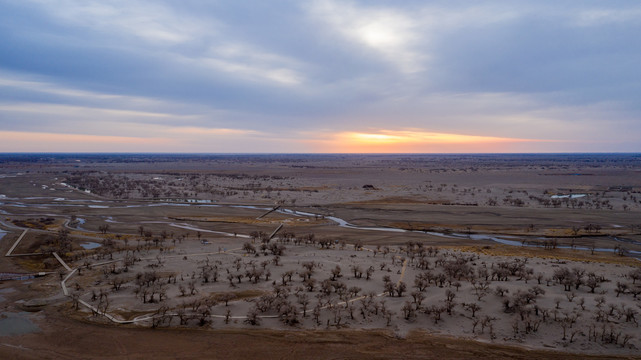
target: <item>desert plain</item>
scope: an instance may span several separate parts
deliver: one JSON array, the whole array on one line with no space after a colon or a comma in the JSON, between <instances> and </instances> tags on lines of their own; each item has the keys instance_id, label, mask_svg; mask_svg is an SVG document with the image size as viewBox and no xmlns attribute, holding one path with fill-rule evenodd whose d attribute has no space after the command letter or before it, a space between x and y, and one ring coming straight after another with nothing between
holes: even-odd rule
<instances>
[{"instance_id":1,"label":"desert plain","mask_svg":"<svg viewBox=\"0 0 641 360\"><path fill-rule=\"evenodd\" d=\"M442 155L257 155L7 154L0 156L0 307L0 357L5 358L301 358L628 358L638 357L641 339L638 323L641 319L641 156L634 154Z\"/></svg>"}]
</instances>

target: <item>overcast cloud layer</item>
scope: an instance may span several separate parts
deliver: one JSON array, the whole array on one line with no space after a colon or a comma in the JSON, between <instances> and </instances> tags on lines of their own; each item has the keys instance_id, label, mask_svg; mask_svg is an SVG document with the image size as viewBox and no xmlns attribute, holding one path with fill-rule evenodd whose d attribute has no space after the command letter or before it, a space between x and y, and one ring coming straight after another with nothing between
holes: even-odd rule
<instances>
[{"instance_id":1,"label":"overcast cloud layer","mask_svg":"<svg viewBox=\"0 0 641 360\"><path fill-rule=\"evenodd\" d=\"M0 0L0 151L283 152L641 152L641 3L637 1L333 1L274 1Z\"/></svg>"}]
</instances>

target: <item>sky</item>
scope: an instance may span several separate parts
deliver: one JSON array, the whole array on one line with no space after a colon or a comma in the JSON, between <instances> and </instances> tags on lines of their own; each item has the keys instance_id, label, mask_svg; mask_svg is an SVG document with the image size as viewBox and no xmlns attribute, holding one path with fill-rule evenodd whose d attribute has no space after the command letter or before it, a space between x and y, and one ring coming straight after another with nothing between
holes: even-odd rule
<instances>
[{"instance_id":1,"label":"sky","mask_svg":"<svg viewBox=\"0 0 641 360\"><path fill-rule=\"evenodd\" d=\"M480 153L565 152L641 152L641 1L579 1L470 1L290 0L257 1L155 0L0 0L0 152L326 153Z\"/></svg>"}]
</instances>

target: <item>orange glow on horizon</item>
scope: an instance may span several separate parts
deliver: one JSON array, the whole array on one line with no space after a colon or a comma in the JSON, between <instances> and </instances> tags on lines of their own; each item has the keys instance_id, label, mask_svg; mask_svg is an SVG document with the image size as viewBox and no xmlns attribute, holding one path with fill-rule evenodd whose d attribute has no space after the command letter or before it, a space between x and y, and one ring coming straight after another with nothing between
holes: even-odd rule
<instances>
[{"instance_id":1,"label":"orange glow on horizon","mask_svg":"<svg viewBox=\"0 0 641 360\"><path fill-rule=\"evenodd\" d=\"M514 142L533 141L533 140L510 138L479 136L431 132L417 131L396 131L384 130L378 133L345 132L337 134L338 138L360 143L368 144L385 143L401 143L420 142L443 143L459 143L482 142Z\"/></svg>"},{"instance_id":2,"label":"orange glow on horizon","mask_svg":"<svg viewBox=\"0 0 641 360\"><path fill-rule=\"evenodd\" d=\"M322 152L361 153L406 153L451 152L501 152L509 150L510 146L520 143L546 142L549 140L540 140L513 138L469 135L431 132L419 130L380 130L375 132L342 132L331 135L328 140L320 140L316 142Z\"/></svg>"},{"instance_id":3,"label":"orange glow on horizon","mask_svg":"<svg viewBox=\"0 0 641 360\"><path fill-rule=\"evenodd\" d=\"M541 143L551 143L557 141L467 135L429 132L418 130L383 130L367 132L301 132L293 136L283 136L251 130L222 129L188 128L164 129L144 135L122 136L15 131L0 131L0 152L240 152L343 153L492 153L541 151Z\"/></svg>"},{"instance_id":4,"label":"orange glow on horizon","mask_svg":"<svg viewBox=\"0 0 641 360\"><path fill-rule=\"evenodd\" d=\"M400 136L383 134L354 133L342 133L337 135L339 138L344 137L351 141L359 143L370 144L391 144L400 142L404 141L404 138Z\"/></svg>"}]
</instances>

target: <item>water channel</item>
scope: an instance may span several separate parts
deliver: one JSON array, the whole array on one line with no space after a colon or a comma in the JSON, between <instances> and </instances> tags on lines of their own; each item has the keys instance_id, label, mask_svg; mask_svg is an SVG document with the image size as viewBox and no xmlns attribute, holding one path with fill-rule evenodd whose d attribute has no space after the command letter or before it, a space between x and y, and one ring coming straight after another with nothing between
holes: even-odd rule
<instances>
[{"instance_id":1,"label":"water channel","mask_svg":"<svg viewBox=\"0 0 641 360\"><path fill-rule=\"evenodd\" d=\"M335 216L328 216L283 208L275 210L283 214L301 217L321 217L335 223L340 227L357 230L402 233L412 232L453 239L468 239L482 241L489 241L511 246L544 247L540 244L529 242L527 238L519 239L509 236L502 236L482 234L470 234L437 232L431 231L411 230L389 227L382 227L360 226L352 224L345 220ZM192 199L184 199L184 203L160 202L156 203L112 206L103 204L99 205L89 205L77 203L81 201L62 198L54 198L59 203L51 204L27 204L19 202L5 203L5 205L19 207L31 207L41 209L58 206L109 209L117 209L141 207L178 206L223 207L250 209L268 211L274 209L270 207L247 205L232 205L212 204L208 201L203 201ZM191 224L162 221L147 221L141 223L162 223L174 227L188 230L246 238L250 237L247 235L203 229ZM616 252L614 248L592 248L577 246L564 246L560 245L556 248L568 249L589 250L600 252ZM641 245L639 242L615 237L611 237L614 241L637 245ZM629 250L628 254L636 258L641 258L641 251ZM88 200L92 202L110 203L112 201L94 200ZM544 238L533 238L529 240L544 240ZM115 222L110 216L107 222ZM71 204L61 204L61 202L71 202ZM0 239L4 234L0 232Z\"/></svg>"}]
</instances>

